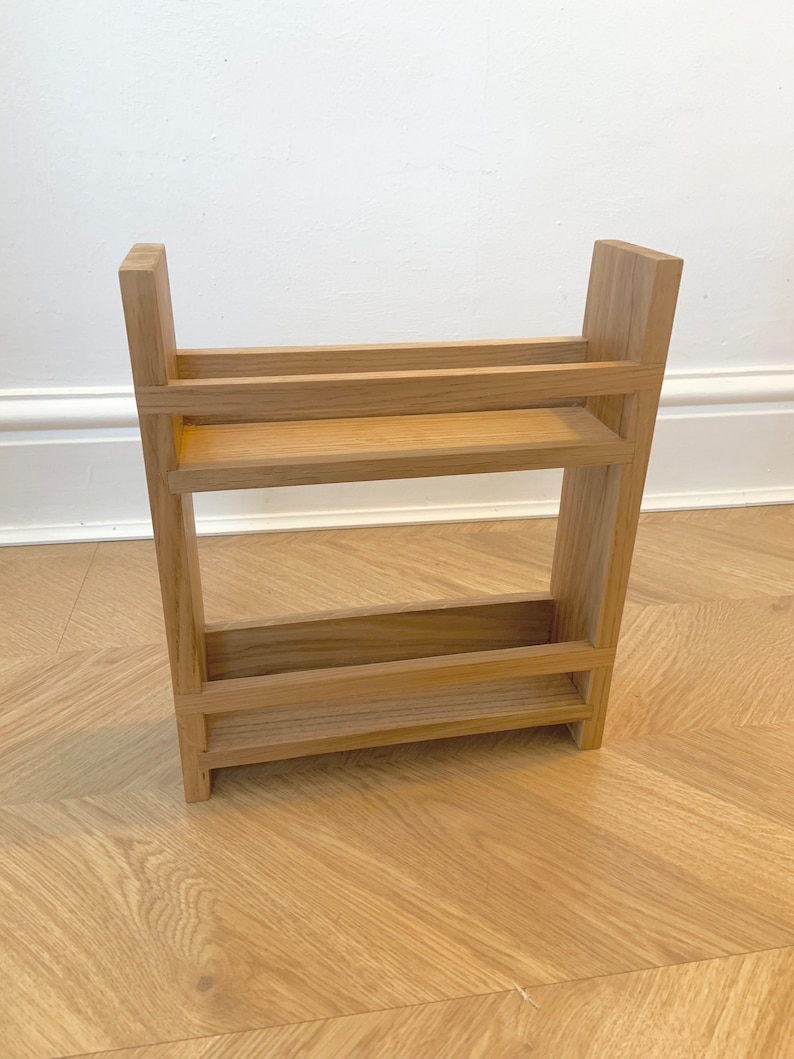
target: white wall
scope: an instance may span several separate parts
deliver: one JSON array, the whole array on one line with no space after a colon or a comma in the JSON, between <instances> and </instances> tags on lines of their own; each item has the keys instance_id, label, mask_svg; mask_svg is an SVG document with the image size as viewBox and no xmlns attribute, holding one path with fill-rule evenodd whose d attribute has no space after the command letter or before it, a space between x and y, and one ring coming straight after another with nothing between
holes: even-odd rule
<instances>
[{"instance_id":1,"label":"white wall","mask_svg":"<svg viewBox=\"0 0 794 1059\"><path fill-rule=\"evenodd\" d=\"M167 243L180 344L276 344L576 333L580 325L591 244L596 237L623 238L682 255L687 261L670 362L667 414L690 426L660 430L650 489L660 505L794 498L794 406L790 405L794 311L794 12L789 1L675 0L651 6L631 0L528 2L524 0L404 0L398 5L349 0L224 1L10 0L4 5L0 71L4 118L2 321L0 336L0 491L6 540L142 531L146 517L139 455L123 400L130 383L115 270L132 241ZM354 522L357 510L421 512L440 496L450 517L470 500L507 512L554 495L554 480L502 475L490 480L299 491L247 496L215 513L299 520L307 512Z\"/></svg>"}]
</instances>

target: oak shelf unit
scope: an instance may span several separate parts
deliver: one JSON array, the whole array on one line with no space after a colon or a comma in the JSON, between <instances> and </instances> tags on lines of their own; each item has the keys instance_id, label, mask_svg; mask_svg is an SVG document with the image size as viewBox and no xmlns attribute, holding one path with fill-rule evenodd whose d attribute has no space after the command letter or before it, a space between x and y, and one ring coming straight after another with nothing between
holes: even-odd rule
<instances>
[{"instance_id":1,"label":"oak shelf unit","mask_svg":"<svg viewBox=\"0 0 794 1059\"><path fill-rule=\"evenodd\" d=\"M211 769L331 751L567 722L580 748L600 746L639 511L681 272L681 259L620 242L599 241L594 248L583 333L578 337L367 346L177 350L164 246L135 245L121 266L120 275L160 575L186 798L190 802L209 798ZM222 623L205 623L192 504L193 492L551 468L566 468L549 594L525 593Z\"/></svg>"}]
</instances>

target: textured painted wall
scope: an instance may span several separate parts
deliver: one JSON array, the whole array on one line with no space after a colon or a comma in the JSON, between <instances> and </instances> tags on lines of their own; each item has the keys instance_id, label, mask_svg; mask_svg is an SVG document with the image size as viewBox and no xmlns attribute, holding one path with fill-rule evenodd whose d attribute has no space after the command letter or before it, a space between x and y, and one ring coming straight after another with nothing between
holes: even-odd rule
<instances>
[{"instance_id":1,"label":"textured painted wall","mask_svg":"<svg viewBox=\"0 0 794 1059\"><path fill-rule=\"evenodd\" d=\"M794 326L794 62L794 9L788 0L753 5L735 0L674 0L654 6L633 1L409 0L391 5L359 0L142 0L136 4L117 0L11 0L3 6L2 64L4 130L1 387L125 385L129 379L115 271L129 244L139 239L167 242L180 340L183 345L331 342L576 332L580 323L590 245L596 237L622 237L681 254L688 262L671 366L677 368L791 363Z\"/></svg>"}]
</instances>

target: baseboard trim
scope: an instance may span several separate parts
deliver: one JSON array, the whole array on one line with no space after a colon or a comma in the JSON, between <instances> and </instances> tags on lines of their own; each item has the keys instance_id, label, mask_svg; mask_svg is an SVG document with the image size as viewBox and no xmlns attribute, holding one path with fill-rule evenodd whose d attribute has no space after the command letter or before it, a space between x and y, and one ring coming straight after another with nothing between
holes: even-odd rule
<instances>
[{"instance_id":1,"label":"baseboard trim","mask_svg":"<svg viewBox=\"0 0 794 1059\"><path fill-rule=\"evenodd\" d=\"M4 525L0 526L0 545L151 537L134 400L128 388L89 389L0 392L0 496L4 496ZM647 511L794 503L794 466L789 457L794 439L794 367L710 372L677 372L666 379L643 510ZM557 514L559 479L556 471L452 479L272 490L257 498L254 491L200 498L198 528L203 535L541 517Z\"/></svg>"},{"instance_id":2,"label":"baseboard trim","mask_svg":"<svg viewBox=\"0 0 794 1059\"><path fill-rule=\"evenodd\" d=\"M516 520L557 516L557 502L528 500L489 504L463 505L425 505L407 508L355 509L292 513L282 512L265 515L197 518L197 532L204 536L359 528L393 525L437 524L497 520ZM146 539L153 536L149 520L113 523L86 523L0 528L0 547L13 545ZM794 486L788 488L726 491L710 493L661 494L646 496L643 502L643 512L743 507L786 504L794 504Z\"/></svg>"}]
</instances>

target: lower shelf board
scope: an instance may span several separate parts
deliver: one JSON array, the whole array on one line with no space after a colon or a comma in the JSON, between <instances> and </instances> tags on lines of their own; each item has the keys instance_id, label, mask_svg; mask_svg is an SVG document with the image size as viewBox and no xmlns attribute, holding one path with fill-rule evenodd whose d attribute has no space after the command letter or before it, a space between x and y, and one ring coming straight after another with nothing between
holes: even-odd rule
<instances>
[{"instance_id":1,"label":"lower shelf board","mask_svg":"<svg viewBox=\"0 0 794 1059\"><path fill-rule=\"evenodd\" d=\"M248 764L352 749L580 721L591 717L591 712L566 674L519 680L491 682L439 689L405 698L373 699L306 706L279 706L209 717L209 749L199 757L200 768L214 768Z\"/></svg>"}]
</instances>

